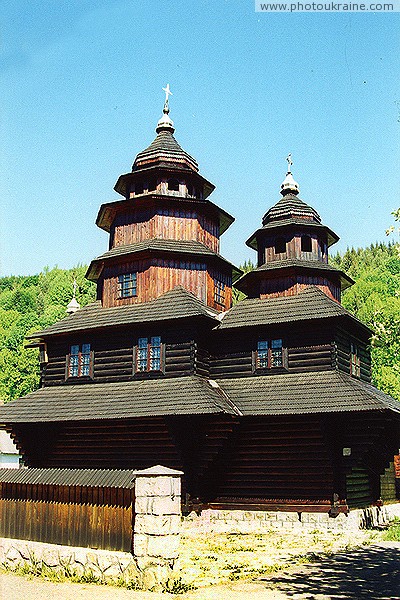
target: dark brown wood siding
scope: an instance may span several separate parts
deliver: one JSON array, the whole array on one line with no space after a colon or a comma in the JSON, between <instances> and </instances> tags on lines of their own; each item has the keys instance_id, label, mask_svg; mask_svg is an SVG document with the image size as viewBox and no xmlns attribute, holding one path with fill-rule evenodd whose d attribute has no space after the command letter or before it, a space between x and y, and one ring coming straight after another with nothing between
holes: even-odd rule
<instances>
[{"instance_id":1,"label":"dark brown wood siding","mask_svg":"<svg viewBox=\"0 0 400 600\"><path fill-rule=\"evenodd\" d=\"M221 454L217 469L209 483L208 498L211 502L235 498L240 504L243 500L268 499L294 500L306 498L310 500L325 500L329 503L333 494L333 465L327 449L323 427L319 416L312 415L268 418L264 417L251 417L243 418Z\"/></svg>"},{"instance_id":2,"label":"dark brown wood siding","mask_svg":"<svg viewBox=\"0 0 400 600\"><path fill-rule=\"evenodd\" d=\"M27 484L12 484L0 483L0 537L38 541L47 543L130 552L132 541L132 505L134 498L134 490L120 488Z\"/></svg>"},{"instance_id":3,"label":"dark brown wood siding","mask_svg":"<svg viewBox=\"0 0 400 600\"><path fill-rule=\"evenodd\" d=\"M341 299L341 289L339 284L326 277L310 273L310 275L292 275L273 277L266 279L261 279L260 284L260 298L264 299L267 298L293 296L298 294L307 288L312 285L317 287L329 297L339 302Z\"/></svg>"},{"instance_id":4,"label":"dark brown wood siding","mask_svg":"<svg viewBox=\"0 0 400 600\"><path fill-rule=\"evenodd\" d=\"M279 328L260 328L253 332L240 328L230 332L219 332L218 339L215 343L210 361L210 375L216 377L250 376L254 374L254 354L259 339L273 339L282 338L284 347L284 371L297 372L334 369L334 357L333 332L328 328L320 329L315 325L310 325L301 329L297 325L290 326L286 324ZM266 371L266 375L282 372L282 369L271 369Z\"/></svg>"},{"instance_id":5,"label":"dark brown wood siding","mask_svg":"<svg viewBox=\"0 0 400 600\"><path fill-rule=\"evenodd\" d=\"M269 237L260 243L259 258L259 265L266 263L287 259L319 260L321 262L328 263L328 254L323 252L326 242L326 235L323 236L325 239L321 240L321 236L312 233L297 231L285 234L284 233ZM275 240L282 237L286 242L286 252L277 254L275 251ZM311 252L306 252L302 251L301 239L304 234L311 238L311 244L312 248Z\"/></svg>"},{"instance_id":6,"label":"dark brown wood siding","mask_svg":"<svg viewBox=\"0 0 400 600\"><path fill-rule=\"evenodd\" d=\"M174 377L195 374L209 376L209 354L203 331L200 335L191 329L179 329L167 328L162 323L159 327L154 323L147 328L142 326L128 330L114 330L109 333L104 331L99 333L89 332L85 335L80 332L74 337L66 338L62 340L50 340L48 344L48 362L42 374L42 382L44 386L57 385L68 383L86 383L126 381L133 379L137 376L134 371L134 348L139 337L161 336L164 357L163 372L165 377ZM85 380L66 380L66 362L71 344L81 344L90 342L93 355L93 378Z\"/></svg>"},{"instance_id":7,"label":"dark brown wood siding","mask_svg":"<svg viewBox=\"0 0 400 600\"><path fill-rule=\"evenodd\" d=\"M219 253L219 226L217 219L202 215L195 210L177 206L166 206L135 209L117 215L112 227L110 239L110 247L132 244L143 241L156 238L161 239L192 240L200 242L215 252Z\"/></svg>"},{"instance_id":8,"label":"dark brown wood siding","mask_svg":"<svg viewBox=\"0 0 400 600\"><path fill-rule=\"evenodd\" d=\"M351 343L355 343L359 349L360 363L360 379L367 382L371 382L371 357L368 343L365 339L362 339L353 333L342 328L337 328L334 337L335 341L336 353L335 361L338 369L350 374Z\"/></svg>"}]
</instances>

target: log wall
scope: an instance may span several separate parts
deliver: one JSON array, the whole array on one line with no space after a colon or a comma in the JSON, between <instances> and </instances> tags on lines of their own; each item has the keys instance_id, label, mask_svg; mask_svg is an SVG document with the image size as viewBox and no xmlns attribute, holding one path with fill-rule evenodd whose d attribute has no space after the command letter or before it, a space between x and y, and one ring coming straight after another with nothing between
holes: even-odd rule
<instances>
[{"instance_id":1,"label":"log wall","mask_svg":"<svg viewBox=\"0 0 400 600\"><path fill-rule=\"evenodd\" d=\"M76 343L90 343L93 356L93 381L102 383L132 380L137 377L143 377L147 374L136 374L134 362L134 348L139 337L161 336L164 359L163 370L163 375L167 377L176 377L195 374L209 376L209 352L201 336L196 336L193 331L183 329L179 331L165 328L165 325L158 328L155 323L147 329L142 328L114 331L111 335L104 332L96 334L92 333L84 334L80 333L78 337L55 341L49 344L48 355L48 363L42 372L42 381L44 386L58 385L66 383L66 362L69 351L70 345ZM78 380L68 380L75 384ZM200 338L196 342L195 337Z\"/></svg>"},{"instance_id":2,"label":"log wall","mask_svg":"<svg viewBox=\"0 0 400 600\"><path fill-rule=\"evenodd\" d=\"M218 341L212 351L210 362L210 376L224 378L224 377L251 376L255 371L255 363L254 356L258 339L271 339L282 338L284 347L284 369L270 369L265 371L265 375L273 375L282 372L289 371L294 373L298 372L328 370L334 368L334 360L333 331L319 330L315 327L311 326L302 332L294 330L286 325L279 329L259 330L252 335L247 331L236 330L230 333L219 332Z\"/></svg>"},{"instance_id":3,"label":"log wall","mask_svg":"<svg viewBox=\"0 0 400 600\"><path fill-rule=\"evenodd\" d=\"M324 500L329 503L333 494L333 463L325 442L324 432L319 416L307 415L307 419L293 416L272 418L260 417L243 418L221 454L219 462L209 482L209 498L223 504L224 499L241 504L245 500L254 503L257 499L289 501L303 499L318 501Z\"/></svg>"},{"instance_id":4,"label":"log wall","mask_svg":"<svg viewBox=\"0 0 400 600\"><path fill-rule=\"evenodd\" d=\"M221 270L209 268L205 262L190 260L182 260L158 258L141 260L134 260L116 265L105 267L101 280L102 302L104 308L148 302L157 298L177 286L181 286L192 293L206 305L219 310L226 310L230 308L232 303L232 275ZM125 273L133 273L137 272L137 295L126 298L118 298L118 275ZM216 302L214 296L214 277L225 284L225 299L223 303Z\"/></svg>"},{"instance_id":5,"label":"log wall","mask_svg":"<svg viewBox=\"0 0 400 600\"><path fill-rule=\"evenodd\" d=\"M335 364L337 368L350 375L351 349L351 343L355 343L359 349L360 363L360 379L369 383L371 382L371 358L368 344L366 341L354 336L352 333L342 328L337 328L335 335Z\"/></svg>"}]
</instances>

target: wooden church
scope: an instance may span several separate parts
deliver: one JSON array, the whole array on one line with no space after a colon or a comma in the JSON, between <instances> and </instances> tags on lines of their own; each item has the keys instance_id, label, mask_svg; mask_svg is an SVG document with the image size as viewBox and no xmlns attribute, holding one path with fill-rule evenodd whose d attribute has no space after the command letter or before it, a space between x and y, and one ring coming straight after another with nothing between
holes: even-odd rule
<instances>
[{"instance_id":1,"label":"wooden church","mask_svg":"<svg viewBox=\"0 0 400 600\"><path fill-rule=\"evenodd\" d=\"M67 317L31 337L30 345L40 348L41 389L0 408L0 425L13 435L29 473L38 473L36 484L52 469L82 469L135 470L160 464L183 471L186 506L329 512L333 516L352 507L366 507L381 500L381 477L398 451L400 438L400 404L370 384L369 329L341 306L341 292L353 283L349 277L329 264L328 251L339 237L322 222L317 212L299 198L299 188L291 173L291 159L278 202L263 215L261 227L246 241L257 253L257 268L244 275L219 253L220 237L235 219L209 199L215 187L199 173L197 161L180 147L174 136L167 96L155 140L135 157L131 172L121 175L114 188L122 198L100 206L96 224L109 233L109 249L91 262L86 277L97 284L97 301L80 309L74 297ZM232 306L232 283L248 297Z\"/></svg>"}]
</instances>

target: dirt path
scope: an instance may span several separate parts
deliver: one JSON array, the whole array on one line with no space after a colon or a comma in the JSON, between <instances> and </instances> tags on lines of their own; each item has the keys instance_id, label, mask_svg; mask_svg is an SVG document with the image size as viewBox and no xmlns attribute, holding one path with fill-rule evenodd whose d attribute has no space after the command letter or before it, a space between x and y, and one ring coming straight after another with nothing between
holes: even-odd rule
<instances>
[{"instance_id":1,"label":"dirt path","mask_svg":"<svg viewBox=\"0 0 400 600\"><path fill-rule=\"evenodd\" d=\"M400 542L384 542L368 547L346 553L340 553L330 558L295 569L289 573L273 576L253 582L237 582L230 585L218 585L175 596L148 592L138 592L105 586L86 585L63 583L59 584L38 580L29 580L8 574L0 576L0 600L46 600L50 598L60 600L125 600L166 600L173 597L185 600L337 600L400 600Z\"/></svg>"}]
</instances>

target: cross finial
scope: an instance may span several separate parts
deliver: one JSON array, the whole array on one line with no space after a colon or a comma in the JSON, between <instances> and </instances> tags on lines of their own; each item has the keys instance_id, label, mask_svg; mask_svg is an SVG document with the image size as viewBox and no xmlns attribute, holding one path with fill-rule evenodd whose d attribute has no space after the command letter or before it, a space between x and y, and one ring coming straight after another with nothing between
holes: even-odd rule
<instances>
[{"instance_id":1,"label":"cross finial","mask_svg":"<svg viewBox=\"0 0 400 600\"><path fill-rule=\"evenodd\" d=\"M164 107L164 111L169 111L169 96L173 94L172 93L170 90L170 87L168 82L165 88L162 88L165 93L165 100Z\"/></svg>"},{"instance_id":2,"label":"cross finial","mask_svg":"<svg viewBox=\"0 0 400 600\"><path fill-rule=\"evenodd\" d=\"M292 156L290 152L286 158L287 163L288 161L288 173L291 173L291 167L293 163L291 156L292 158Z\"/></svg>"}]
</instances>

